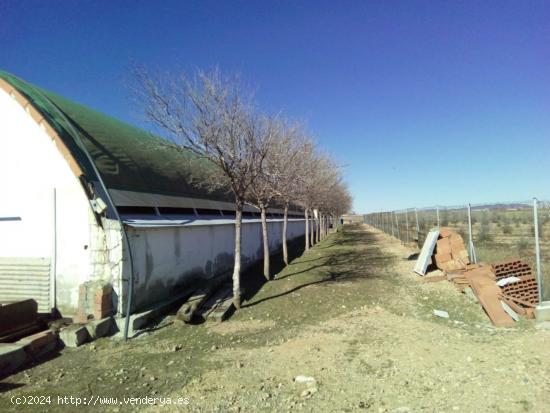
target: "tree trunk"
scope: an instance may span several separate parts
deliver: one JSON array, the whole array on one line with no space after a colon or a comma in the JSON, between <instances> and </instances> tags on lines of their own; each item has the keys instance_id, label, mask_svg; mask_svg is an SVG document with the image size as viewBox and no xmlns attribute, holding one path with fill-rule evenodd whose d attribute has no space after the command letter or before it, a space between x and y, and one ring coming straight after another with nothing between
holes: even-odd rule
<instances>
[{"instance_id":1,"label":"tree trunk","mask_svg":"<svg viewBox=\"0 0 550 413\"><path fill-rule=\"evenodd\" d=\"M242 215L243 203L237 203L236 206L235 229L235 237L234 260L234 266L232 279L233 281L233 301L234 305L237 309L241 309L241 298L240 281L241 259L241 233Z\"/></svg>"},{"instance_id":2,"label":"tree trunk","mask_svg":"<svg viewBox=\"0 0 550 413\"><path fill-rule=\"evenodd\" d=\"M320 238L322 241L325 237L325 218L323 214L321 214L320 217Z\"/></svg>"},{"instance_id":3,"label":"tree trunk","mask_svg":"<svg viewBox=\"0 0 550 413\"><path fill-rule=\"evenodd\" d=\"M316 242L317 244L320 240L320 213L318 213L316 220L316 238Z\"/></svg>"},{"instance_id":4,"label":"tree trunk","mask_svg":"<svg viewBox=\"0 0 550 413\"><path fill-rule=\"evenodd\" d=\"M305 216L305 249L306 251L309 250L310 245L309 244L309 224L308 209L306 208L304 212Z\"/></svg>"},{"instance_id":5,"label":"tree trunk","mask_svg":"<svg viewBox=\"0 0 550 413\"><path fill-rule=\"evenodd\" d=\"M269 282L270 278L270 256L268 236L268 231L266 214L266 210L265 206L261 206L261 213L262 233L263 247L264 268L263 270L264 276Z\"/></svg>"},{"instance_id":6,"label":"tree trunk","mask_svg":"<svg viewBox=\"0 0 550 413\"><path fill-rule=\"evenodd\" d=\"M314 215L313 210L311 210L311 214L310 231L310 238L311 246L312 248L315 244L314 237Z\"/></svg>"},{"instance_id":7,"label":"tree trunk","mask_svg":"<svg viewBox=\"0 0 550 413\"><path fill-rule=\"evenodd\" d=\"M283 257L285 265L288 265L288 256L287 237L288 215L288 202L286 202L284 208L284 213L283 226L282 235L283 253Z\"/></svg>"}]
</instances>

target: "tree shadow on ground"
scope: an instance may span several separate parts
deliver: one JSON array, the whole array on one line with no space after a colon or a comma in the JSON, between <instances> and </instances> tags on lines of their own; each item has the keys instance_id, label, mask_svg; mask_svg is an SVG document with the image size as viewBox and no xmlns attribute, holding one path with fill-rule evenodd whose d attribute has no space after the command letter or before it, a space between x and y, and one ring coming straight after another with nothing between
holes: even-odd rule
<instances>
[{"instance_id":1,"label":"tree shadow on ground","mask_svg":"<svg viewBox=\"0 0 550 413\"><path fill-rule=\"evenodd\" d=\"M387 267L395 264L395 258L382 251L376 245L376 235L359 229L358 226L351 226L334 235L330 245L345 248L337 248L332 251L325 251L329 248L325 245L316 246L310 251L314 252L323 249L325 255L314 260L300 261L290 264L289 268L291 272L285 273L280 277L276 277L275 281L286 279L290 277L303 276L313 271L319 279L315 280L307 279L301 284L267 297L252 301L259 289L252 295L247 295L246 302L242 308L254 306L263 302L290 294L308 286L334 283L345 281L353 281L361 279L369 279L380 278L368 270L374 267ZM318 260L315 265L296 271L291 271L291 266ZM266 283L264 279L260 288ZM361 248L351 248L356 245Z\"/></svg>"},{"instance_id":2,"label":"tree shadow on ground","mask_svg":"<svg viewBox=\"0 0 550 413\"><path fill-rule=\"evenodd\" d=\"M248 301L258 293L267 281L263 274L263 260L260 260L254 264L241 274L241 287L243 291L242 297L243 301ZM288 258L291 266L292 262L303 254L305 247L305 240L303 236L295 239L288 243ZM270 271L272 275L280 273L286 266L283 259L282 251L270 256Z\"/></svg>"},{"instance_id":3,"label":"tree shadow on ground","mask_svg":"<svg viewBox=\"0 0 550 413\"><path fill-rule=\"evenodd\" d=\"M15 370L5 371L0 371L0 381L14 374L22 372L33 368L41 364L45 363L54 359L62 355L61 354L62 346L58 345L54 350L46 354L41 355L32 357L25 363L19 367ZM26 385L27 384L20 384L0 383L0 393L10 390L14 388L19 387ZM11 388L10 386L15 386Z\"/></svg>"}]
</instances>

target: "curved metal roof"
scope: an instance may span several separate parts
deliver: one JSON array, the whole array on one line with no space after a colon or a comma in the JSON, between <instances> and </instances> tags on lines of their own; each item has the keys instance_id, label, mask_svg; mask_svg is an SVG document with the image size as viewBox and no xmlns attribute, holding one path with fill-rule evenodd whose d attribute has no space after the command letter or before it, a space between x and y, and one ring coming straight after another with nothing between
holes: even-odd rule
<instances>
[{"instance_id":1,"label":"curved metal roof","mask_svg":"<svg viewBox=\"0 0 550 413\"><path fill-rule=\"evenodd\" d=\"M232 201L232 197L228 194L210 192L193 182L200 165L204 166L207 161L198 159L189 152L183 152L167 146L168 141L94 110L66 99L53 93L30 84L6 72L0 71L0 78L11 85L26 98L56 132L88 180L93 181L98 180L84 151L88 152L108 189L222 201Z\"/></svg>"}]
</instances>

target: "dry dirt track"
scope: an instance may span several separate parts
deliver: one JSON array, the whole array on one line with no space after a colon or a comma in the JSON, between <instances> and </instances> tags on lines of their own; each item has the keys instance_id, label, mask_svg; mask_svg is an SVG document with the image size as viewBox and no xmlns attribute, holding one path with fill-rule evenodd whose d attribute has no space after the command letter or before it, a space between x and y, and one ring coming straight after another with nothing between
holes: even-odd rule
<instances>
[{"instance_id":1,"label":"dry dirt track","mask_svg":"<svg viewBox=\"0 0 550 413\"><path fill-rule=\"evenodd\" d=\"M478 306L459 293L447 282L423 283L411 272L414 262L405 259L411 252L396 241L368 227L353 226L335 234L295 261L248 302L247 306L226 323L187 326L175 323L170 316L162 322L159 329L135 340L121 352L122 343L106 339L76 350L68 351L61 357L3 381L24 385L1 394L0 409L18 411L6 402L6 396L38 393L140 395L151 394L164 397L189 397L189 405L177 408L173 406L103 407L104 411L239 411L243 412L278 411L342 412L351 411L400 412L550 412L550 332L535 329L533 323L524 321L515 330L494 329ZM292 379L298 375L315 377L315 384L295 383ZM449 311L450 319L437 319L432 313L433 308ZM56 411L75 411L56 406ZM58 378L61 367L65 373Z\"/></svg>"}]
</instances>

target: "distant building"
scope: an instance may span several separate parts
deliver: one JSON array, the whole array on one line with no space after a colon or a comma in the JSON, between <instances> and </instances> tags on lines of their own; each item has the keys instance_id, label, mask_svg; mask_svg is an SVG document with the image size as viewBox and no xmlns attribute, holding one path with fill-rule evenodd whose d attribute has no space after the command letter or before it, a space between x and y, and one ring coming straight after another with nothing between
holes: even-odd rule
<instances>
[{"instance_id":1,"label":"distant building","mask_svg":"<svg viewBox=\"0 0 550 413\"><path fill-rule=\"evenodd\" d=\"M233 262L234 232L234 206L227 194L213 194L191 183L192 165L189 154L163 148L157 144L163 140L136 128L27 83L8 73L0 72L0 194L0 303L25 298L36 298L43 313L56 307L64 315L73 315L78 304L79 285L88 281L102 281L112 284L115 292L113 302L119 314L124 313L131 271L134 279L133 311L143 309L201 280L207 280L231 270ZM246 207L243 229L243 253L245 266L261 258L261 227L254 208ZM280 247L283 210L270 209L270 247L273 252ZM301 212L294 210L289 224L288 239L303 235L304 223Z\"/></svg>"}]
</instances>

